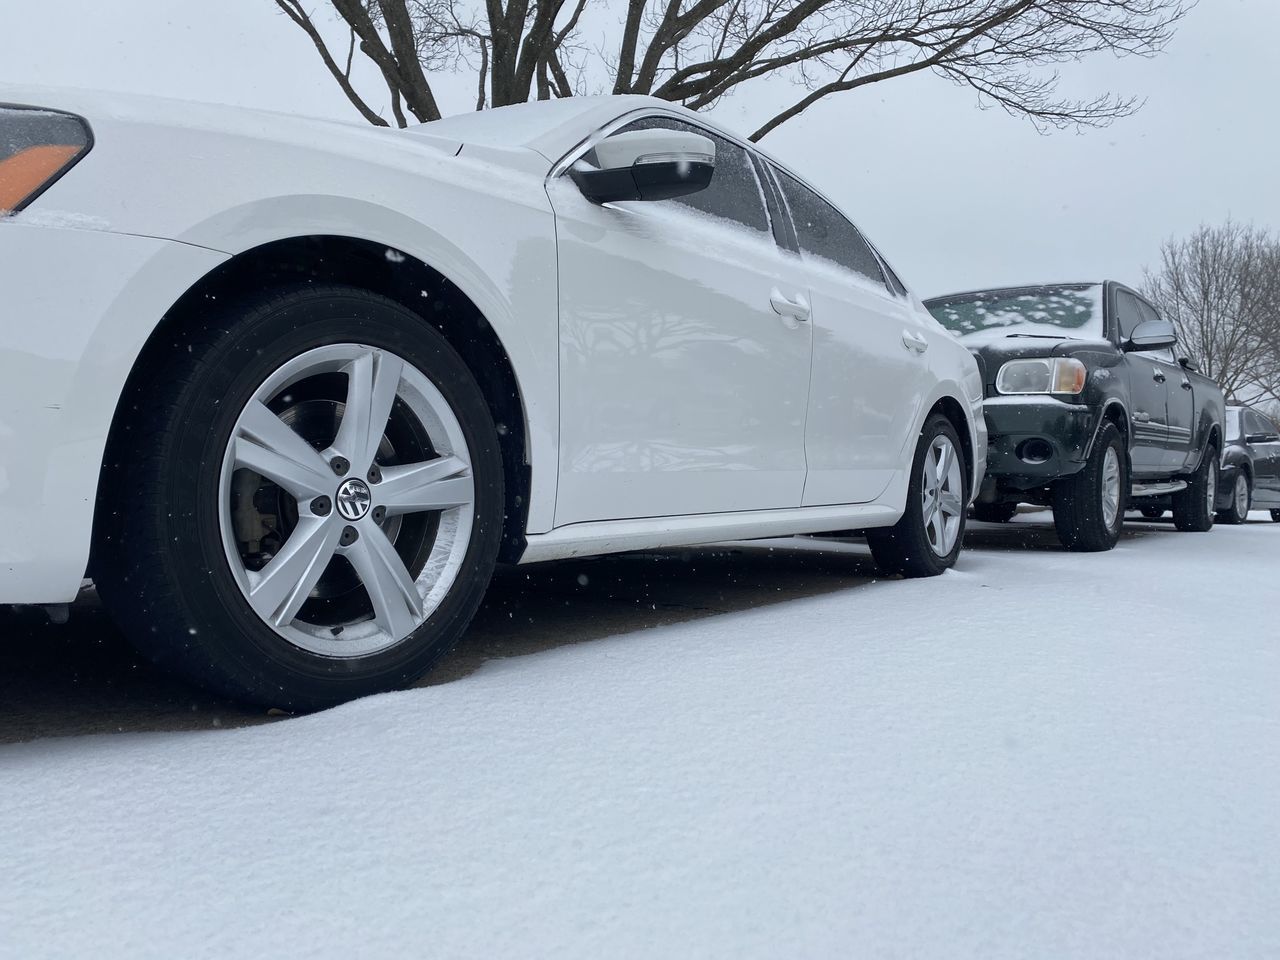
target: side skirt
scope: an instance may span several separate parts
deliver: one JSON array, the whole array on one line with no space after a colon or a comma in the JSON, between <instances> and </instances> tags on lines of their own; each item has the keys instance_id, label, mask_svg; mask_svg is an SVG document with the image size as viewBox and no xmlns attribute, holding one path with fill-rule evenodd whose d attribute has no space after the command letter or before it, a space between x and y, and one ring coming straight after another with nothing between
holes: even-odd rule
<instances>
[{"instance_id":1,"label":"side skirt","mask_svg":"<svg viewBox=\"0 0 1280 960\"><path fill-rule=\"evenodd\" d=\"M543 534L528 535L526 548L518 563L528 563L637 550L711 543L725 540L752 539L888 526L898 522L902 511L877 504L863 504L754 511L687 516L586 522L568 525Z\"/></svg>"}]
</instances>

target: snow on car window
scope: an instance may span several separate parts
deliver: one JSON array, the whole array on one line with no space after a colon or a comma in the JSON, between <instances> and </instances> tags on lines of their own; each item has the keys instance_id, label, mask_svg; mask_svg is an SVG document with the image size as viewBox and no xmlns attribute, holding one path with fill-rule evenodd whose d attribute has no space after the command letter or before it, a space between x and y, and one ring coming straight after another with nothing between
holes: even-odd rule
<instances>
[{"instance_id":1,"label":"snow on car window","mask_svg":"<svg viewBox=\"0 0 1280 960\"><path fill-rule=\"evenodd\" d=\"M1013 335L1073 338L1104 338L1102 287L1097 284L1077 284L1013 288L978 292L927 301L926 306L932 314L950 333L962 340L987 340Z\"/></svg>"}]
</instances>

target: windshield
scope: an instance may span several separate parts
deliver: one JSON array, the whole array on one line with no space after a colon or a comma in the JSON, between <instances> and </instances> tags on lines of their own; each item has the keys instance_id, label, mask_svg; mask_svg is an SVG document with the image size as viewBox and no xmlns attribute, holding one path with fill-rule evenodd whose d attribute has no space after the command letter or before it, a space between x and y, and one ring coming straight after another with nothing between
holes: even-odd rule
<instances>
[{"instance_id":1,"label":"windshield","mask_svg":"<svg viewBox=\"0 0 1280 960\"><path fill-rule=\"evenodd\" d=\"M1238 441L1243 437L1241 408L1228 408L1226 411L1226 423L1227 439L1230 441Z\"/></svg>"},{"instance_id":2,"label":"windshield","mask_svg":"<svg viewBox=\"0 0 1280 960\"><path fill-rule=\"evenodd\" d=\"M999 289L930 300L925 303L932 315L954 336L964 341L991 340L1013 335L1061 338L1101 338L1105 336L1103 323L1102 288L1101 284L1073 284Z\"/></svg>"}]
</instances>

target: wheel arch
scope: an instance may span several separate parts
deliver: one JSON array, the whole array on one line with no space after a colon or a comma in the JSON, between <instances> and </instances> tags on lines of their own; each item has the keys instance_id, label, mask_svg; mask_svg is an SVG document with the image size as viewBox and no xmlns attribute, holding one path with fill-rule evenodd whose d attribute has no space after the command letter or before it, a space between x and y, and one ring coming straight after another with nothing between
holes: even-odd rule
<instances>
[{"instance_id":1,"label":"wheel arch","mask_svg":"<svg viewBox=\"0 0 1280 960\"><path fill-rule=\"evenodd\" d=\"M379 242L327 233L274 240L236 254L200 278L166 312L136 356L113 415L97 485L98 514L110 494L106 488L107 470L125 433L125 417L134 396L146 389L146 381L173 346L172 332L201 320L201 308L211 300L225 299L249 292L298 283L345 284L385 296L420 316L444 335L477 379L497 428L504 466L506 504L500 560L513 562L523 550L531 482L529 422L526 406L512 360L494 328L472 299L439 270L415 257ZM99 541L95 523L94 546Z\"/></svg>"}]
</instances>

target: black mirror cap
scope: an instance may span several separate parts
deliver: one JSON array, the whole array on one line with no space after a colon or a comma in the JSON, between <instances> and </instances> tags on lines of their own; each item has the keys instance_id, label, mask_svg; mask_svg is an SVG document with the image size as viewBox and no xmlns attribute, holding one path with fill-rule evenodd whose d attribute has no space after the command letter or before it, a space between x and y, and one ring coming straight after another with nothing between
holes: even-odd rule
<instances>
[{"instance_id":1,"label":"black mirror cap","mask_svg":"<svg viewBox=\"0 0 1280 960\"><path fill-rule=\"evenodd\" d=\"M1244 437L1244 439L1247 444L1256 444L1269 442L1274 439L1272 435L1263 433L1265 434L1249 434Z\"/></svg>"},{"instance_id":2,"label":"black mirror cap","mask_svg":"<svg viewBox=\"0 0 1280 960\"><path fill-rule=\"evenodd\" d=\"M619 201L651 201L675 198L698 192L710 185L714 172L714 164L700 160L665 160L656 162L634 164L630 167L603 170L571 168L569 174L587 199L598 204Z\"/></svg>"},{"instance_id":3,"label":"black mirror cap","mask_svg":"<svg viewBox=\"0 0 1280 960\"><path fill-rule=\"evenodd\" d=\"M1178 358L1179 365L1190 372L1198 372L1198 366L1188 357L1184 356Z\"/></svg>"}]
</instances>

